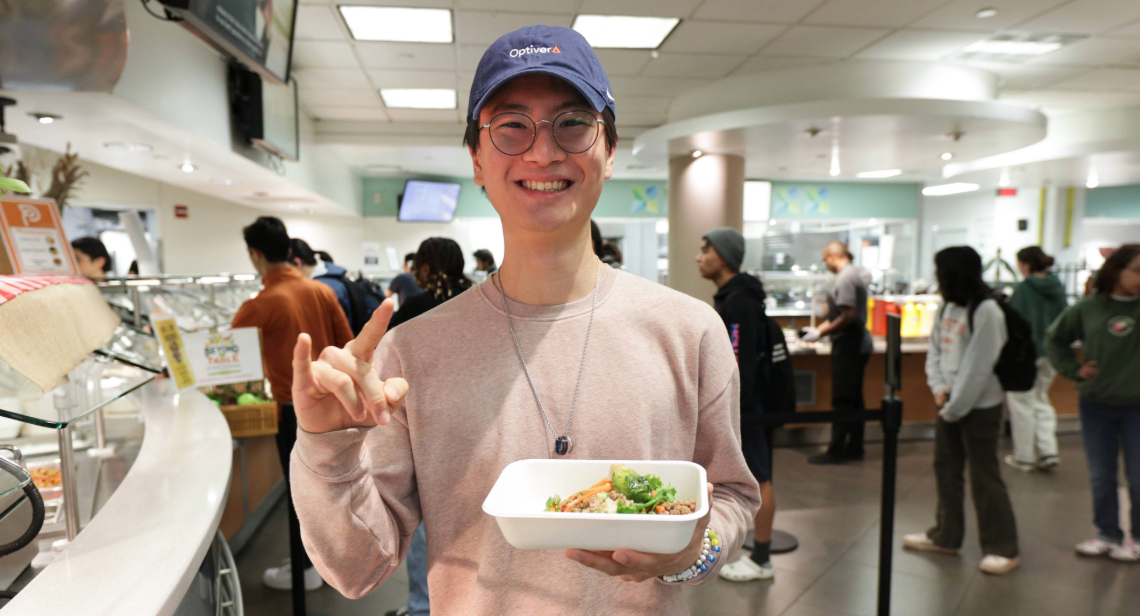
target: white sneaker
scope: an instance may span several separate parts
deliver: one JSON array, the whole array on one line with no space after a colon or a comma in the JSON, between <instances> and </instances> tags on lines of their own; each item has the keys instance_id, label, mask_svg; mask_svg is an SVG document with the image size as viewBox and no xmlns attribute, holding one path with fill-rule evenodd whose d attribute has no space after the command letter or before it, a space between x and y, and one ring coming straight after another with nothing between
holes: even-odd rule
<instances>
[{"instance_id":1,"label":"white sneaker","mask_svg":"<svg viewBox=\"0 0 1140 616\"><path fill-rule=\"evenodd\" d=\"M752 560L749 554L744 554L734 562L725 564L720 570L718 574L723 579L736 582L741 582L757 580L773 580L775 572L774 567L770 562L760 566Z\"/></svg>"},{"instance_id":2,"label":"white sneaker","mask_svg":"<svg viewBox=\"0 0 1140 616\"><path fill-rule=\"evenodd\" d=\"M928 537L926 533L915 533L903 536L903 547L909 549L919 551L925 551L948 555L957 555L957 550L943 547L937 545Z\"/></svg>"},{"instance_id":3,"label":"white sneaker","mask_svg":"<svg viewBox=\"0 0 1140 616\"><path fill-rule=\"evenodd\" d=\"M1019 567L1019 562L1018 558L1008 558L996 555L986 555L979 564L979 568L982 572L993 575L1002 575L1010 572Z\"/></svg>"},{"instance_id":4,"label":"white sneaker","mask_svg":"<svg viewBox=\"0 0 1140 616\"><path fill-rule=\"evenodd\" d=\"M1140 562L1140 544L1133 540L1129 539L1119 546L1113 546L1108 555L1111 559L1121 562L1129 562L1131 563Z\"/></svg>"},{"instance_id":5,"label":"white sneaker","mask_svg":"<svg viewBox=\"0 0 1140 616\"><path fill-rule=\"evenodd\" d=\"M1058 456L1053 455L1051 456L1043 456L1037 463L1037 470L1050 471L1059 466L1060 462Z\"/></svg>"},{"instance_id":6,"label":"white sneaker","mask_svg":"<svg viewBox=\"0 0 1140 616\"><path fill-rule=\"evenodd\" d=\"M1038 468L1033 464L1024 462L1018 460L1012 455L1005 455L1004 460L1006 465L1023 472L1032 472Z\"/></svg>"},{"instance_id":7,"label":"white sneaker","mask_svg":"<svg viewBox=\"0 0 1140 616\"><path fill-rule=\"evenodd\" d=\"M291 564L287 558L281 567L268 568L263 575L263 583L268 587L279 590L292 590L292 577ZM315 568L312 567L305 570L304 575L304 586L306 591L313 591L321 587L324 582L322 578Z\"/></svg>"},{"instance_id":8,"label":"white sneaker","mask_svg":"<svg viewBox=\"0 0 1140 616\"><path fill-rule=\"evenodd\" d=\"M1075 547L1077 553L1084 556L1096 557L1108 555L1117 545L1097 538L1078 543Z\"/></svg>"}]
</instances>

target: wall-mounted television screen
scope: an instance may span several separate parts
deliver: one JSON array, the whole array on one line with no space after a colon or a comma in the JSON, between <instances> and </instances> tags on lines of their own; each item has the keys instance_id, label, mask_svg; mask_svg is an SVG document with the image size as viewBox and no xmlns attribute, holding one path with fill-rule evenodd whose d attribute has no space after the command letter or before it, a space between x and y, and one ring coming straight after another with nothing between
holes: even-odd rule
<instances>
[{"instance_id":1,"label":"wall-mounted television screen","mask_svg":"<svg viewBox=\"0 0 1140 616\"><path fill-rule=\"evenodd\" d=\"M461 185L457 183L448 183L414 180L410 180L406 182L398 214L398 222L450 222L454 216L457 206Z\"/></svg>"},{"instance_id":2,"label":"wall-mounted television screen","mask_svg":"<svg viewBox=\"0 0 1140 616\"><path fill-rule=\"evenodd\" d=\"M296 16L297 0L159 0L169 12L183 19L181 23L213 47L235 58L277 85L284 85L289 79Z\"/></svg>"},{"instance_id":3,"label":"wall-mounted television screen","mask_svg":"<svg viewBox=\"0 0 1140 616\"><path fill-rule=\"evenodd\" d=\"M257 147L294 162L299 161L299 141L297 85L293 79L285 86L276 85L236 62L231 62L229 69L229 89L235 129L239 138Z\"/></svg>"}]
</instances>

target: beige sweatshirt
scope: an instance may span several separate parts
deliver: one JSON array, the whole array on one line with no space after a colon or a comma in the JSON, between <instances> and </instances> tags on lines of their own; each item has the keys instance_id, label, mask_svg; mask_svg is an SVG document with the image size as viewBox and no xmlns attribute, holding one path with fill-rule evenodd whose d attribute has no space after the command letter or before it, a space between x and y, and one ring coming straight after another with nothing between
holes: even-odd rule
<instances>
[{"instance_id":1,"label":"beige sweatshirt","mask_svg":"<svg viewBox=\"0 0 1140 616\"><path fill-rule=\"evenodd\" d=\"M433 616L572 614L618 614L689 615L681 588L653 580L634 585L567 560L563 551L521 551L510 546L481 504L503 468L515 460L553 457L553 441L522 370L496 287L489 281L390 331L378 347L376 362L384 379L402 375L411 386L404 406L387 426L314 435L300 430L292 459L292 490L308 553L325 580L351 599L371 592L393 573L407 553L414 530L422 519L426 528L430 594ZM568 458L691 460L704 466L715 488L711 523L728 547L717 568L739 548L759 505L758 485L747 468L739 445L739 374L724 324L709 305L623 271L607 269L600 285L595 319L571 433L575 445ZM591 296L562 306L535 306L509 303L522 349L550 420L560 435L566 424L589 319Z\"/></svg>"}]
</instances>

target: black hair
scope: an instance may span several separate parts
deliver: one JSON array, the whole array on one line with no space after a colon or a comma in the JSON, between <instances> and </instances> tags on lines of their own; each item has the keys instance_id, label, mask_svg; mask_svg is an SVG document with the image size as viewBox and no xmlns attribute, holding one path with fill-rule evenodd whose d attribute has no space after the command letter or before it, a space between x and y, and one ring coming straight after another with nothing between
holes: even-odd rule
<instances>
[{"instance_id":1,"label":"black hair","mask_svg":"<svg viewBox=\"0 0 1140 616\"><path fill-rule=\"evenodd\" d=\"M596 222L591 218L591 235L593 251L600 260L604 255L603 250L604 240L601 234L600 229Z\"/></svg>"},{"instance_id":2,"label":"black hair","mask_svg":"<svg viewBox=\"0 0 1140 616\"><path fill-rule=\"evenodd\" d=\"M438 300L445 301L472 287L472 282L464 274L465 262L462 250L453 239L441 237L430 237L421 243L415 255L414 269L417 285L427 293L431 293ZM421 271L424 265L428 268L426 272Z\"/></svg>"},{"instance_id":3,"label":"black hair","mask_svg":"<svg viewBox=\"0 0 1140 616\"><path fill-rule=\"evenodd\" d=\"M936 273L941 295L947 303L954 303L964 306L976 306L993 295L982 279L983 267L980 255L970 246L951 246L940 251L935 255Z\"/></svg>"},{"instance_id":4,"label":"black hair","mask_svg":"<svg viewBox=\"0 0 1140 616\"><path fill-rule=\"evenodd\" d=\"M411 253L407 253L404 257L404 263L406 264L409 262L414 262L416 257L417 252L409 252Z\"/></svg>"},{"instance_id":5,"label":"black hair","mask_svg":"<svg viewBox=\"0 0 1140 616\"><path fill-rule=\"evenodd\" d=\"M128 268L128 276L138 276L139 272L138 260L132 260Z\"/></svg>"},{"instance_id":6,"label":"black hair","mask_svg":"<svg viewBox=\"0 0 1140 616\"><path fill-rule=\"evenodd\" d=\"M290 258L300 260L301 264L305 266L317 266L316 254L306 242L299 238L291 238L291 253Z\"/></svg>"},{"instance_id":7,"label":"black hair","mask_svg":"<svg viewBox=\"0 0 1140 616\"><path fill-rule=\"evenodd\" d=\"M1037 273L1046 271L1054 265L1055 259L1047 254L1038 246L1030 246L1022 249L1016 255L1018 261L1028 265L1031 273Z\"/></svg>"},{"instance_id":8,"label":"black hair","mask_svg":"<svg viewBox=\"0 0 1140 616\"><path fill-rule=\"evenodd\" d=\"M482 261L486 263L490 266L495 266L495 260L493 254L487 249L477 249L473 254L474 258Z\"/></svg>"},{"instance_id":9,"label":"black hair","mask_svg":"<svg viewBox=\"0 0 1140 616\"><path fill-rule=\"evenodd\" d=\"M72 248L85 254L92 260L102 257L104 261L102 269L105 273L112 269L112 258L102 241L94 237L83 237L73 240L71 243Z\"/></svg>"},{"instance_id":10,"label":"black hair","mask_svg":"<svg viewBox=\"0 0 1140 616\"><path fill-rule=\"evenodd\" d=\"M1124 244L1109 256L1097 273L1093 281L1093 287L1096 293L1105 296L1111 295L1114 291L1122 271L1134 260L1140 256L1140 244Z\"/></svg>"},{"instance_id":11,"label":"black hair","mask_svg":"<svg viewBox=\"0 0 1140 616\"><path fill-rule=\"evenodd\" d=\"M603 262L610 265L621 265L623 262L623 255L619 248L613 243L608 241L604 241L602 250L603 254L602 259Z\"/></svg>"},{"instance_id":12,"label":"black hair","mask_svg":"<svg viewBox=\"0 0 1140 616\"><path fill-rule=\"evenodd\" d=\"M291 243L285 225L279 218L264 216L258 218L250 225L243 229L243 236L248 248L258 250L271 263L279 263L287 261L290 255Z\"/></svg>"},{"instance_id":13,"label":"black hair","mask_svg":"<svg viewBox=\"0 0 1140 616\"><path fill-rule=\"evenodd\" d=\"M327 263L335 263L334 259L331 256L328 252L321 250L319 251L315 251L315 254L323 261Z\"/></svg>"}]
</instances>

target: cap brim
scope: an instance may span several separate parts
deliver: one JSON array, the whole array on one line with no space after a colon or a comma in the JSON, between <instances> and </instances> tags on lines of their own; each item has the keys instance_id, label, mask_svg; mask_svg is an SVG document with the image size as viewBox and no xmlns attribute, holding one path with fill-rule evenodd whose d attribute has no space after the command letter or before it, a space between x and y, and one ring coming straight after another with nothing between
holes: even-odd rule
<instances>
[{"instance_id":1,"label":"cap brim","mask_svg":"<svg viewBox=\"0 0 1140 616\"><path fill-rule=\"evenodd\" d=\"M583 80L574 74L555 67L535 67L518 71L507 76L494 83L478 101L476 105L468 110L467 119L476 119L482 108L497 90L510 81L521 76L535 74L545 74L557 77L566 81L583 95L596 112L602 112L609 104L603 95L590 86Z\"/></svg>"}]
</instances>

